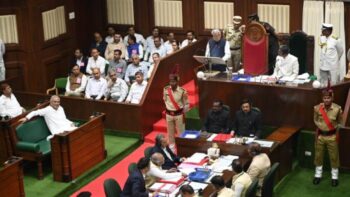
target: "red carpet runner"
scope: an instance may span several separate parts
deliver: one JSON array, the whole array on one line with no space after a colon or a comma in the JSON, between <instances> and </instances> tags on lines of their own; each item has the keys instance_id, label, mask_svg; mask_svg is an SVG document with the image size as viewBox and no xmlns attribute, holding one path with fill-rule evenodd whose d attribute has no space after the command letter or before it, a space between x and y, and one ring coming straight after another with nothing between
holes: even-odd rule
<instances>
[{"instance_id":1,"label":"red carpet runner","mask_svg":"<svg viewBox=\"0 0 350 197\"><path fill-rule=\"evenodd\" d=\"M160 133L166 133L166 128L165 113L163 113L163 118L157 122L153 126L153 131L145 137L145 141L142 145L129 155L119 162L114 166L102 174L94 180L88 184L83 187L72 195L70 196L74 197L78 194L83 191L88 191L92 193L92 197L101 197L105 196L103 187L103 183L105 179L111 178L116 179L122 189L124 185L128 176L128 165L133 162L137 162L140 158L144 156L144 150L148 147L154 145L154 140L156 135ZM198 103L198 96L195 85L193 80L183 86L188 92L190 107L196 106Z\"/></svg>"}]
</instances>

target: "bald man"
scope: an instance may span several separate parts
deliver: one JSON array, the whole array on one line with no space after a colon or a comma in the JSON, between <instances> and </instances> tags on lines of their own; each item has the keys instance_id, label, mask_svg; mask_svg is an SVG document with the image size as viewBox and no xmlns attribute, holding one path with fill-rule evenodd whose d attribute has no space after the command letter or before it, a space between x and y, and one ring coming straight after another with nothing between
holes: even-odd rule
<instances>
[{"instance_id":1,"label":"bald man","mask_svg":"<svg viewBox=\"0 0 350 197\"><path fill-rule=\"evenodd\" d=\"M148 172L148 176L152 177L150 178L152 179L148 182L155 182L160 180L161 179L166 180L180 178L185 175L180 172L177 172L177 169L175 168L168 170L164 170L162 169L162 165L163 165L165 160L162 154L157 152L155 153L153 153L151 157L150 167L150 171ZM148 185L147 182L146 185Z\"/></svg>"},{"instance_id":2,"label":"bald man","mask_svg":"<svg viewBox=\"0 0 350 197\"><path fill-rule=\"evenodd\" d=\"M46 123L52 135L48 136L47 140L51 139L55 134L59 134L64 132L67 131L71 131L75 129L76 129L74 123L67 119L64 110L60 105L60 99L58 96L54 95L50 98L50 103L47 107L30 112L27 116L19 120L19 121L23 123L27 121L36 116L40 116L44 117Z\"/></svg>"}]
</instances>

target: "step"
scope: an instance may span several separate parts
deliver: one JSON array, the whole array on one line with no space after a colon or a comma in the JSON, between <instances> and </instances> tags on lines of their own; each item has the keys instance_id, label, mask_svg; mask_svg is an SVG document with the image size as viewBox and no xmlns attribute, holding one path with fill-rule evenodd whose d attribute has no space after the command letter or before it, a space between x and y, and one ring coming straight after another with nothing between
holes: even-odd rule
<instances>
[{"instance_id":1,"label":"step","mask_svg":"<svg viewBox=\"0 0 350 197\"><path fill-rule=\"evenodd\" d=\"M187 83L182 86L188 93L190 95L196 94L198 92L196 87L195 84L194 80L191 80L191 81Z\"/></svg>"},{"instance_id":2,"label":"step","mask_svg":"<svg viewBox=\"0 0 350 197\"><path fill-rule=\"evenodd\" d=\"M160 120L156 122L153 126L153 130L155 131L166 132L167 130L167 124L165 119L160 119Z\"/></svg>"},{"instance_id":3,"label":"step","mask_svg":"<svg viewBox=\"0 0 350 197\"><path fill-rule=\"evenodd\" d=\"M152 132L145 136L144 141L146 143L150 143L154 144L155 143L155 139L158 134L163 134L165 137L167 134L167 133L159 131L152 131Z\"/></svg>"}]
</instances>

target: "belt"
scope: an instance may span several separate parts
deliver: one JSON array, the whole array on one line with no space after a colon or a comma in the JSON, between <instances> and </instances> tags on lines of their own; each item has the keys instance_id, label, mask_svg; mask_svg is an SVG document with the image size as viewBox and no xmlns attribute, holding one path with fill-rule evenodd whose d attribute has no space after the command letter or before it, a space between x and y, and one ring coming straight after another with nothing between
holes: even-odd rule
<instances>
[{"instance_id":1,"label":"belt","mask_svg":"<svg viewBox=\"0 0 350 197\"><path fill-rule=\"evenodd\" d=\"M183 113L183 109L182 109L175 111L171 111L166 109L166 114L173 116L176 116L184 114Z\"/></svg>"},{"instance_id":2,"label":"belt","mask_svg":"<svg viewBox=\"0 0 350 197\"><path fill-rule=\"evenodd\" d=\"M236 47L234 48L230 48L230 50L238 50L242 48L240 47Z\"/></svg>"},{"instance_id":3,"label":"belt","mask_svg":"<svg viewBox=\"0 0 350 197\"><path fill-rule=\"evenodd\" d=\"M330 136L336 134L336 130L325 131L319 130L319 135L326 136Z\"/></svg>"}]
</instances>

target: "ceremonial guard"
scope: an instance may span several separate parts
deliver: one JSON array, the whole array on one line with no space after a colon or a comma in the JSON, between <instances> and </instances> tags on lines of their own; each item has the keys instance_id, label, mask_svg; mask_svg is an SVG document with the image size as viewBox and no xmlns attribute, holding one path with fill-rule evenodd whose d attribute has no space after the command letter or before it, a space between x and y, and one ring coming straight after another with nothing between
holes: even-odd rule
<instances>
[{"instance_id":1,"label":"ceremonial guard","mask_svg":"<svg viewBox=\"0 0 350 197\"><path fill-rule=\"evenodd\" d=\"M233 19L233 25L228 25L226 29L225 27L224 33L225 39L229 42L230 46L231 56L231 60L230 64L232 64L233 70L233 71L237 71L240 69L241 63L241 47L242 41L241 41L244 28L244 25L241 25L242 20L242 16L234 16Z\"/></svg>"}]
</instances>

